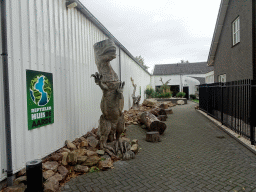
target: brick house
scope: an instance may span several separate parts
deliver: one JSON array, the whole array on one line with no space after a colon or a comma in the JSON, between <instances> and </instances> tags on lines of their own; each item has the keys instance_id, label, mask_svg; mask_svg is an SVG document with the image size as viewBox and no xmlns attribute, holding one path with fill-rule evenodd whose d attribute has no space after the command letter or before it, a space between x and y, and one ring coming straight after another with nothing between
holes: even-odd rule
<instances>
[{"instance_id":1,"label":"brick house","mask_svg":"<svg viewBox=\"0 0 256 192\"><path fill-rule=\"evenodd\" d=\"M221 2L215 29L207 62L208 66L214 66L214 82L224 82L241 80L246 79L256 79L256 65L255 67L256 48L255 37L256 33L255 29L256 21L255 9L256 5L256 1L254 0L241 1L227 0L222 0Z\"/></svg>"}]
</instances>

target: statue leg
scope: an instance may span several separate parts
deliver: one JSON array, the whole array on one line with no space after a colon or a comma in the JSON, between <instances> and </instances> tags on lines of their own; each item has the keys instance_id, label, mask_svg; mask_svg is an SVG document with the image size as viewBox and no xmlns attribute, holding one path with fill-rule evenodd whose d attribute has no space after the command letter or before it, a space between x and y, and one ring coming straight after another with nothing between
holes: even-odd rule
<instances>
[{"instance_id":1,"label":"statue leg","mask_svg":"<svg viewBox=\"0 0 256 192\"><path fill-rule=\"evenodd\" d=\"M103 115L101 115L99 122L99 130L98 134L100 138L100 149L103 149L106 144L109 134L111 130L111 122L105 119Z\"/></svg>"},{"instance_id":2,"label":"statue leg","mask_svg":"<svg viewBox=\"0 0 256 192\"><path fill-rule=\"evenodd\" d=\"M120 140L119 139L125 128L125 123L124 114L122 113L118 120L117 126L116 129L116 140Z\"/></svg>"},{"instance_id":3,"label":"statue leg","mask_svg":"<svg viewBox=\"0 0 256 192\"><path fill-rule=\"evenodd\" d=\"M109 134L108 139L109 142L113 142L115 138L114 139L115 132L116 134L116 129L117 123L115 122L114 124L112 121L111 126L111 130Z\"/></svg>"}]
</instances>

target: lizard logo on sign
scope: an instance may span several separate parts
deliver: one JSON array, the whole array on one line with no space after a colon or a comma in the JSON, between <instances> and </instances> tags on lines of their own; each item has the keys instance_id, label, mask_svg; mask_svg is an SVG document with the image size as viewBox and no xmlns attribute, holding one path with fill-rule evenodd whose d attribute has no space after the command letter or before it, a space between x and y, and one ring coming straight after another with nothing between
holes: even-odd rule
<instances>
[{"instance_id":1,"label":"lizard logo on sign","mask_svg":"<svg viewBox=\"0 0 256 192\"><path fill-rule=\"evenodd\" d=\"M37 71L28 70L26 71L27 85L27 105L28 113L27 111L28 117L28 129L30 130L51 124L54 122L54 115L53 94L53 78L52 73L49 73Z\"/></svg>"}]
</instances>

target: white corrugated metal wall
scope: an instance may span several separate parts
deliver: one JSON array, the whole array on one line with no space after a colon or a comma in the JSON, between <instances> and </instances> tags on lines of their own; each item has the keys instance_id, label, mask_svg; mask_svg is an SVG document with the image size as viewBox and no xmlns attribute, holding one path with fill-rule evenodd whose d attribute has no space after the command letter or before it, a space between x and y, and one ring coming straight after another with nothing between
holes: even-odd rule
<instances>
[{"instance_id":1,"label":"white corrugated metal wall","mask_svg":"<svg viewBox=\"0 0 256 192\"><path fill-rule=\"evenodd\" d=\"M146 86L150 84L150 75L147 73L137 64L126 54L122 51L121 52L121 80L126 82L125 83L124 95L125 99L126 97L124 107L125 105L125 109L130 109L128 108L132 107L132 101L133 103L131 96L133 92L133 88L132 83L130 79L131 77L134 79L134 83L137 85L136 92L136 96L140 94L140 86L141 88L141 103L144 99L144 91L146 90Z\"/></svg>"},{"instance_id":2,"label":"white corrugated metal wall","mask_svg":"<svg viewBox=\"0 0 256 192\"><path fill-rule=\"evenodd\" d=\"M98 125L98 120L101 114L100 108L100 104L102 93L101 89L94 83L94 79L89 77L97 71L94 57L93 44L108 38L92 22L87 19L76 9L66 9L65 0L35 0L31 1L23 0L18 1L14 0L9 0L7 3L7 20L8 50L10 85L10 102L11 118L13 161L13 170L16 172L25 166L26 162L37 158L41 158L62 147L66 139L73 140L90 130ZM36 70L53 73L55 120L54 124L28 131L27 124L26 79L26 69ZM143 101L145 86L150 83L150 75L146 72L128 56L122 51L122 56L121 60L122 68L122 81L126 82L124 93L126 110L132 105L131 96L133 88L131 85L130 77L132 76L138 86L136 94L139 94L139 88L141 85ZM111 63L114 69L119 76L119 59L117 54L117 58Z\"/></svg>"}]
</instances>

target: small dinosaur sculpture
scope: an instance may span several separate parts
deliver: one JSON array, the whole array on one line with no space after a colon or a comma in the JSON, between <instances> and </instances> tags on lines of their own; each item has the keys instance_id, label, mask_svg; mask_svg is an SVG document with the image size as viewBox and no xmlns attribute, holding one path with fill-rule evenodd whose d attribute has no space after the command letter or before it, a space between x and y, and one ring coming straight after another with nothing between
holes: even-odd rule
<instances>
[{"instance_id":1,"label":"small dinosaur sculpture","mask_svg":"<svg viewBox=\"0 0 256 192\"><path fill-rule=\"evenodd\" d=\"M95 58L95 62L97 66L99 73L92 74L91 76L95 78L95 83L102 89L103 93L101 104L101 108L102 114L99 121L98 135L100 139L100 148L108 152L111 156L120 155L121 152L124 159L129 159L134 158L134 154L127 145L127 143L122 141L120 137L124 130L125 124L124 116L123 112L124 105L123 90L125 83L118 80L118 76L110 65L110 61L116 58L116 48L114 42L109 39L94 44ZM107 141L111 142L115 141L116 140L114 148L108 145L107 146Z\"/></svg>"},{"instance_id":2,"label":"small dinosaur sculpture","mask_svg":"<svg viewBox=\"0 0 256 192\"><path fill-rule=\"evenodd\" d=\"M139 104L141 97L139 94L136 98L135 94L137 85L135 83L134 85L134 81L131 76L131 81L134 88L132 96L133 101L133 105L132 108L134 109L138 109L139 108Z\"/></svg>"}]
</instances>

